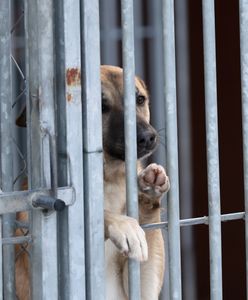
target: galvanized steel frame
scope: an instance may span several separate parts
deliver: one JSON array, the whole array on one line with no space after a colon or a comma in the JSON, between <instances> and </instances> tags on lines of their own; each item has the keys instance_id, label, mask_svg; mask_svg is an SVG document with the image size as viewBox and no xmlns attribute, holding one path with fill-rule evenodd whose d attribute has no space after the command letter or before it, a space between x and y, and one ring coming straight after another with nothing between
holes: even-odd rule
<instances>
[{"instance_id":1,"label":"galvanized steel frame","mask_svg":"<svg viewBox=\"0 0 248 300\"><path fill-rule=\"evenodd\" d=\"M11 90L7 82L11 82L10 29L10 8L9 1L3 0L0 4L0 18L5 26L0 26L0 70L1 78L0 85L1 107L1 182L0 207L1 215L24 210L31 210L31 234L24 237L12 237L13 227L13 215L0 216L0 268L4 264L4 273L0 272L0 290L4 290L4 294L0 294L0 298L15 299L13 245L17 243L28 242L32 244L32 294L34 299L79 299L104 299L104 250L103 179L101 123L100 53L99 38L99 12L98 1L77 0L51 1L25 0L25 28L27 96L28 168L30 191L12 192L12 145ZM247 40L248 0L240 0L240 24L242 89L245 205L245 212L220 215L217 109L214 4L213 0L203 0L204 59L208 177L209 203L209 216L179 220L179 201L177 123L177 101L174 14L174 0L163 0L163 31L165 88L164 92L165 104L167 149L166 150L167 169L171 180L171 189L168 195L168 221L155 224L148 224L141 226L146 230L161 228L168 228L170 299L181 299L180 226L209 225L210 253L211 299L222 299L221 232L221 222L244 219L246 224L246 247L248 238L247 206L248 184L248 155L247 151L248 105L247 95L248 53ZM129 142L136 139L134 73L135 75L133 8L133 0L122 0L123 60L125 96L125 117L127 185L127 211L130 216L138 218L138 203L136 179L136 145ZM49 195L63 200L67 206L63 213L45 213L40 209L34 209L33 202L41 195ZM140 299L139 264L129 261L129 299ZM57 164L57 144L56 117L58 113L65 113L65 120L59 119L59 127L64 135L58 147L65 157L65 167ZM67 236L57 233L61 228L65 229ZM61 82L54 81L56 69ZM54 15L54 4L58 5L58 12ZM58 181L63 181L63 187L58 189ZM62 170L60 177L56 176L58 168ZM65 246L64 252L58 249L61 245ZM59 28L54 33L54 23ZM248 246L245 252L248 258ZM49 252L45 249L49 246ZM246 266L248 272L247 257Z\"/></svg>"},{"instance_id":2,"label":"galvanized steel frame","mask_svg":"<svg viewBox=\"0 0 248 300\"><path fill-rule=\"evenodd\" d=\"M122 32L122 37L123 45L122 49L123 57L123 73L124 95L124 108L125 154L126 184L126 196L127 214L131 217L138 219L139 217L138 201L137 174L137 144L132 142L136 139L136 107L135 84L135 69L134 46L134 30L133 7L133 0L125 0L121 2ZM131 259L129 259L128 266L128 278L129 300L141 299L140 286L140 267L138 262Z\"/></svg>"},{"instance_id":3,"label":"galvanized steel frame","mask_svg":"<svg viewBox=\"0 0 248 300\"><path fill-rule=\"evenodd\" d=\"M85 217L85 256L86 254L85 266L87 271L86 280L86 299L105 299L104 278L104 218L103 171L102 129L101 102L100 64L99 8L99 4L97 0L89 1L85 0L81 2L81 18L82 58L83 100L83 145L84 181Z\"/></svg>"},{"instance_id":4,"label":"galvanized steel frame","mask_svg":"<svg viewBox=\"0 0 248 300\"><path fill-rule=\"evenodd\" d=\"M220 204L220 192L219 169L219 165L218 130L217 103L216 64L215 31L215 19L214 0L202 0L203 20L203 30L204 52L204 64L205 86L205 100L206 122L206 133L207 155L208 186L209 210L209 232L210 254L210 281L211 299L213 300L222 299L222 264L221 241L221 227Z\"/></svg>"},{"instance_id":5,"label":"galvanized steel frame","mask_svg":"<svg viewBox=\"0 0 248 300\"><path fill-rule=\"evenodd\" d=\"M177 117L177 106L176 83L176 72L175 47L174 0L163 0L163 32L164 54L164 72L165 76L164 89L166 131L166 153L167 171L170 175L171 185L168 195L168 240L169 262L169 275L170 295L170 299L181 299L181 265L180 242L179 211L179 183L178 164Z\"/></svg>"},{"instance_id":6,"label":"galvanized steel frame","mask_svg":"<svg viewBox=\"0 0 248 300\"><path fill-rule=\"evenodd\" d=\"M26 68L28 88L27 101L28 159L28 164L29 170L28 174L29 188L44 188L53 189L53 196L56 197L57 191L57 181L51 173L52 168L56 168L51 153L56 152L54 140L56 135L55 128L55 107L54 82L54 50L53 27L53 1L25 1L26 43ZM31 276L32 284L31 297L37 299L58 298L58 276L57 253L57 220L56 213L45 214L40 210L33 210L30 215L31 219L30 227L33 238L33 242L31 250Z\"/></svg>"},{"instance_id":7,"label":"galvanized steel frame","mask_svg":"<svg viewBox=\"0 0 248 300\"><path fill-rule=\"evenodd\" d=\"M67 222L64 226L67 231L68 237L64 236L62 241L66 242L67 251L62 255L65 259L62 276L61 291L60 295L61 299L78 299L78 294L82 299L86 299L85 266L85 250L84 213L84 198L83 175L83 143L82 139L83 135L82 130L82 93L80 76L81 72L81 55L80 51L81 47L80 42L80 1L76 0L74 1L63 1L62 26L64 33L61 33L61 41L58 50L64 53L62 69L64 89L61 90L65 93L62 99L65 103L65 111L59 112L66 115L65 128L66 141L64 147L67 164L67 184L72 186L75 190L75 201L73 205L68 207ZM71 77L72 72L75 76ZM60 218L66 217L61 215Z\"/></svg>"},{"instance_id":8,"label":"galvanized steel frame","mask_svg":"<svg viewBox=\"0 0 248 300\"><path fill-rule=\"evenodd\" d=\"M248 299L248 216L248 156L248 37L248 0L240 0L239 3L240 32L240 39L241 71L241 81L242 103L242 119L243 141L243 153L244 175L244 186L245 208L245 230L246 252L246 296Z\"/></svg>"},{"instance_id":9,"label":"galvanized steel frame","mask_svg":"<svg viewBox=\"0 0 248 300\"><path fill-rule=\"evenodd\" d=\"M0 32L0 51L1 55L0 64L0 72L1 76L0 91L1 102L0 103L0 120L1 118L0 131L1 142L0 145L1 149L0 156L0 162L1 170L0 174L1 184L1 188L3 192L10 192L13 188L13 167L12 134L12 92L11 88L12 76L11 55L10 57L11 49L11 34L10 30L11 26L11 2L6 0L7 1L1 1L0 8L1 27ZM2 297L15 300L15 289L14 266L14 249L13 245L4 246L2 250L4 258L3 263L3 291ZM12 236L14 233L14 225L15 215L13 214L9 214L1 216L2 222L2 238Z\"/></svg>"}]
</instances>

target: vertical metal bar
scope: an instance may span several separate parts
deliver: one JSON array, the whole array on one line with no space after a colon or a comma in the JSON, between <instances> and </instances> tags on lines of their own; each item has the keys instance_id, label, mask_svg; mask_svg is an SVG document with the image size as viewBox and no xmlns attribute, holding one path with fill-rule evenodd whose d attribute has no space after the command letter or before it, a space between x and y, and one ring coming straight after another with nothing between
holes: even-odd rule
<instances>
[{"instance_id":1,"label":"vertical metal bar","mask_svg":"<svg viewBox=\"0 0 248 300\"><path fill-rule=\"evenodd\" d=\"M25 60L27 88L26 112L27 134L27 146L28 178L28 182L29 188L37 188L41 186L40 159L40 147L39 124L39 114L38 91L38 82L39 78L37 70L38 68L38 42L37 38L38 36L37 13L37 5L36 1L25 0L24 5L24 10L25 46Z\"/></svg>"},{"instance_id":2,"label":"vertical metal bar","mask_svg":"<svg viewBox=\"0 0 248 300\"><path fill-rule=\"evenodd\" d=\"M127 214L132 217L138 219L138 204L137 175L137 171L136 167L137 161L137 145L133 141L137 141L136 132L136 109L135 86L135 71L134 48L134 32L133 9L133 0L122 0L121 3L122 28L123 36L123 55L124 89L124 109L125 131L125 157L126 175L127 197ZM129 278L128 282L129 290L129 300L140 299L140 268L139 263L133 260L129 259L129 263L128 267L129 271Z\"/></svg>"},{"instance_id":3,"label":"vertical metal bar","mask_svg":"<svg viewBox=\"0 0 248 300\"><path fill-rule=\"evenodd\" d=\"M67 168L68 161L67 156L70 156L69 148L67 152L66 133L66 102L65 87L66 83L65 76L65 49L64 24L66 19L64 17L64 1L55 0L55 34L56 80L56 102L57 106L58 146L58 185L62 187L69 185L75 186L72 182L68 183ZM68 211L68 207L65 207L65 209L57 214L58 254L58 285L59 299L63 300L74 299L75 297L71 295L70 282L71 275L69 265L70 257L71 257L75 257L75 253L71 256L70 253L74 253L75 249L72 249L76 239L72 239L70 248L69 245L69 240ZM80 257L78 260L78 268L82 277L76 275L75 278L80 278L82 288L84 288L84 270L80 269L82 263ZM78 288L74 289L81 295L82 294ZM74 141L69 141L68 144L73 144L76 140L75 138ZM78 247L82 248L80 239ZM74 8L76 4L73 4L69 7ZM84 250L81 249L82 255L84 255ZM77 173L80 179L80 172ZM82 149L79 150L82 154ZM80 222L83 222L82 217ZM78 214L80 213L78 208Z\"/></svg>"},{"instance_id":4,"label":"vertical metal bar","mask_svg":"<svg viewBox=\"0 0 248 300\"><path fill-rule=\"evenodd\" d=\"M40 169L40 158L38 118L38 102L36 97L38 84L38 73L36 69L38 65L37 58L38 54L37 37L37 24L34 20L36 19L37 9L36 1L24 0L24 27L25 49L26 93L26 119L27 133L26 137L27 153L27 163L28 185L29 190L30 188L40 187L40 174L38 173ZM30 255L29 268L30 296L33 292L33 284L35 281L32 277L33 270L32 265L32 258ZM28 212L28 219L31 223L31 212ZM41 281L41 268L36 269L40 276ZM36 165L36 172L33 171L33 166Z\"/></svg>"},{"instance_id":5,"label":"vertical metal bar","mask_svg":"<svg viewBox=\"0 0 248 300\"><path fill-rule=\"evenodd\" d=\"M3 259L2 238L3 238L2 233L2 216L0 216L0 300L3 300ZM1 195L1 191L0 189L0 193Z\"/></svg>"},{"instance_id":6,"label":"vertical metal bar","mask_svg":"<svg viewBox=\"0 0 248 300\"><path fill-rule=\"evenodd\" d=\"M244 173L244 182L245 204L245 227L246 249L246 291L247 289L246 299L248 299L248 93L247 95L248 87L248 0L240 0L239 3L240 25L240 41L241 63L241 79L242 101L242 111L243 149Z\"/></svg>"},{"instance_id":7,"label":"vertical metal bar","mask_svg":"<svg viewBox=\"0 0 248 300\"><path fill-rule=\"evenodd\" d=\"M96 0L88 1L84 0L81 7L82 29L82 55L83 84L84 88L83 99L83 119L84 163L84 193L85 207L86 263L87 274L86 279L86 293L87 299L105 299L104 280L104 210L103 187L103 164L102 141L102 123L101 100L100 69L100 49L99 26L99 2Z\"/></svg>"},{"instance_id":8,"label":"vertical metal bar","mask_svg":"<svg viewBox=\"0 0 248 300\"><path fill-rule=\"evenodd\" d=\"M163 92L164 84L164 79L163 64L161 60L163 57L163 42L161 38L163 33L162 30L162 1L148 1L147 3L149 12L148 17L153 27L153 36L149 43L149 70L150 92L152 104L151 109L151 120L154 127L158 130L160 138L160 144L153 156L154 161L166 167L167 171L166 160L166 155L165 146L166 142L165 127L165 117L164 110L165 112L164 90ZM167 266L165 270L163 287L159 298L164 300L169 299L169 269ZM168 237L167 230L164 230L163 232L165 252L165 262L169 261L168 256ZM167 210L167 197L165 196L162 202L162 205L166 212ZM162 212L161 216L163 222L167 218L166 214Z\"/></svg>"},{"instance_id":9,"label":"vertical metal bar","mask_svg":"<svg viewBox=\"0 0 248 300\"><path fill-rule=\"evenodd\" d=\"M166 140L165 135L165 117L164 110L165 112L164 94L163 90L164 86L164 80L163 63L161 63L161 59L163 56L163 43L161 38L162 34L162 1L147 1L149 13L147 18L149 18L153 28L153 36L149 43L149 67L150 93L152 101L151 112L151 120L154 127L158 130L160 138L160 143L158 148L152 157L154 161L162 165L162 166L166 166L166 157L165 144ZM165 268L164 278L162 290L160 294L160 299L164 300L169 299L169 268ZM165 252L165 261L169 261L168 256L168 238L167 231L163 231L164 242ZM165 196L162 202L162 206L167 212L167 197ZM166 214L164 212L161 216L163 222L167 218Z\"/></svg>"},{"instance_id":10,"label":"vertical metal bar","mask_svg":"<svg viewBox=\"0 0 248 300\"><path fill-rule=\"evenodd\" d=\"M51 144L49 140L55 140L55 116L54 93L54 68L53 37L53 1L42 1L42 3L28 0L25 4L26 24L26 28L28 51L27 73L29 88L29 101L27 101L28 133L29 179L30 188L41 187L51 188L51 164L50 153L56 151ZM57 258L56 213L45 215L40 211L32 211L31 228L34 240L32 248L31 264L32 268L32 298L39 299L58 299L58 281Z\"/></svg>"},{"instance_id":11,"label":"vertical metal bar","mask_svg":"<svg viewBox=\"0 0 248 300\"><path fill-rule=\"evenodd\" d=\"M100 9L101 17L100 15L101 29L101 40L102 46L101 51L102 57L101 55L102 64L117 65L119 64L118 45L119 39L118 35L114 35L114 32L118 30L117 24L116 23L118 11L118 2L114 0L110 1L99 1Z\"/></svg>"},{"instance_id":12,"label":"vertical metal bar","mask_svg":"<svg viewBox=\"0 0 248 300\"><path fill-rule=\"evenodd\" d=\"M166 126L166 132L167 138L166 142L167 156L166 160L168 173L171 181L171 187L168 196L168 222L169 264L170 286L170 299L181 299L181 270L180 247L179 207L179 195L178 162L178 152L177 129L177 106L176 83L175 47L174 11L174 0L163 0L163 31L164 53L165 86Z\"/></svg>"},{"instance_id":13,"label":"vertical metal bar","mask_svg":"<svg viewBox=\"0 0 248 300\"><path fill-rule=\"evenodd\" d=\"M135 72L144 78L144 70L145 66L144 61L144 39L145 39L143 35L141 34L145 32L143 25L144 26L142 18L144 13L142 7L143 9L143 4L144 5L142 1L135 1L133 2L134 8L134 16L135 14L134 23L134 36L135 50L134 48L135 54Z\"/></svg>"},{"instance_id":14,"label":"vertical metal bar","mask_svg":"<svg viewBox=\"0 0 248 300\"><path fill-rule=\"evenodd\" d=\"M159 131L161 142L157 150L154 155L154 159L160 164L164 166L166 162L165 159L166 156L164 144L165 144L165 127L164 104L164 91L163 93L164 84L163 63L161 63L161 59L163 56L163 45L161 37L162 37L162 1L147 1L149 13L148 16L153 27L153 36L151 40L149 40L149 70L150 92L152 101L151 114L152 123L155 128ZM165 289L168 291L168 288Z\"/></svg>"},{"instance_id":15,"label":"vertical metal bar","mask_svg":"<svg viewBox=\"0 0 248 300\"><path fill-rule=\"evenodd\" d=\"M57 151L49 141L56 139L55 124L54 82L54 59L53 28L53 1L47 0L41 2L37 2L38 19L39 67L39 88L38 93L40 109L41 159L41 176L42 180L41 187L50 187L53 179L51 177L51 166L50 153ZM35 271L35 263L36 259L35 255L39 256L41 250L42 264L42 299L58 299L58 280L57 257L57 237L56 232L57 228L56 219L56 213L45 216L39 211L34 211L32 215L32 228L34 237L36 240L36 245L34 244L32 251L32 264L33 270L32 274L34 277ZM37 298L37 287L33 287L33 297ZM39 281L38 287L41 288Z\"/></svg>"},{"instance_id":16,"label":"vertical metal bar","mask_svg":"<svg viewBox=\"0 0 248 300\"><path fill-rule=\"evenodd\" d=\"M220 184L219 180L218 133L217 106L216 68L215 29L215 23L214 0L202 0L203 18L203 30L204 52L204 66L205 88L206 127L207 155L208 183L209 223L210 262L210 287L211 291L210 295L212 300L222 299L222 284L221 239L221 229L220 206Z\"/></svg>"},{"instance_id":17,"label":"vertical metal bar","mask_svg":"<svg viewBox=\"0 0 248 300\"><path fill-rule=\"evenodd\" d=\"M1 21L0 32L0 51L1 55L0 62L0 72L1 76L0 91L0 111L1 129L0 133L1 141L1 187L3 192L12 190L13 186L13 164L12 141L12 108L11 103L12 103L11 80L11 33L10 34L11 26L11 1L5 0L0 2L0 17ZM9 299L15 299L15 288L14 265L15 262L14 257L14 249L13 245L8 245L3 248L3 269L4 291L4 298ZM2 217L3 237L8 237L13 236L13 228L15 216L13 213Z\"/></svg>"},{"instance_id":18,"label":"vertical metal bar","mask_svg":"<svg viewBox=\"0 0 248 300\"><path fill-rule=\"evenodd\" d=\"M84 221L84 199L83 176L83 154L82 113L81 64L80 9L80 1L76 0L65 0L63 4L63 19L64 40L62 44L64 55L65 93L66 127L67 168L68 172L67 176L68 184L73 186L75 193L75 203L68 208L68 226L67 231L63 235L64 240L68 239L68 275L63 274L63 279L66 282L61 282L61 286L66 283L68 287L68 291L63 287L61 293L61 299L75 300L79 298L86 299L85 267L85 244ZM68 237L65 236L68 232Z\"/></svg>"}]
</instances>

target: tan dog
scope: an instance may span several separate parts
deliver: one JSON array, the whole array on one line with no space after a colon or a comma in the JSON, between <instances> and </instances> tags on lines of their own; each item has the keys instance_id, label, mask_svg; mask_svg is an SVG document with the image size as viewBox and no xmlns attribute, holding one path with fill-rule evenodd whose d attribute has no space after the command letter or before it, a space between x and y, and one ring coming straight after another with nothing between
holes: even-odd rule
<instances>
[{"instance_id":1,"label":"tan dog","mask_svg":"<svg viewBox=\"0 0 248 300\"><path fill-rule=\"evenodd\" d=\"M125 216L126 206L125 181L124 120L123 97L123 73L121 68L109 66L101 66L101 72L103 127L104 169L105 223L105 236L106 240L105 244L106 266L106 300L121 300L128 299L127 276L127 257L141 261L141 290L142 300L157 300L162 286L164 269L164 251L163 240L161 230L157 230L144 232L135 219ZM158 222L160 221L160 203L162 195L169 189L169 180L163 168L156 164L151 164L143 170L140 160L153 152L158 143L158 136L155 130L149 123L150 118L148 93L143 81L136 77L135 82L136 88L137 122L137 155L139 160L137 165L139 192L139 218L140 224Z\"/></svg>"},{"instance_id":2,"label":"tan dog","mask_svg":"<svg viewBox=\"0 0 248 300\"><path fill-rule=\"evenodd\" d=\"M102 99L103 133L104 163L104 185L105 209L104 213L105 219L105 256L106 300L128 300L127 275L128 277L127 266L128 257L141 261L141 290L142 300L157 300L162 286L164 269L164 243L160 229L144 232L136 220L126 216L125 169L124 120L123 97L123 73L121 68L110 66L101 66ZM151 164L143 170L140 160L150 155L158 145L158 136L156 131L149 123L150 116L149 109L149 99L146 86L137 76L135 80L136 90L137 114L137 155L139 160L137 164L139 195L139 218L140 224L160 222L160 204L162 196L169 188L169 181L164 168L156 164ZM16 124L22 125L25 119L22 115ZM17 274L20 278L22 264L18 264ZM17 282L20 282L22 287L26 285L23 281L17 278ZM19 294L19 299L28 299L23 297ZM19 285L16 290L21 290Z\"/></svg>"}]
</instances>

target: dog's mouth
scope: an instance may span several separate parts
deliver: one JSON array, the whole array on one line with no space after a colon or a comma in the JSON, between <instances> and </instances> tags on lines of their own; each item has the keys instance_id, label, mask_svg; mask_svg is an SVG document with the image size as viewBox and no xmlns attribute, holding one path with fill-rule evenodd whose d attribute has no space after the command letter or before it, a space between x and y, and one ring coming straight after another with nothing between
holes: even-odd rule
<instances>
[{"instance_id":1,"label":"dog's mouth","mask_svg":"<svg viewBox=\"0 0 248 300\"><path fill-rule=\"evenodd\" d=\"M149 130L138 132L137 139L137 155L138 159L143 158L149 156L154 152L158 145L158 136L155 130L153 127L149 127Z\"/></svg>"},{"instance_id":2,"label":"dog's mouth","mask_svg":"<svg viewBox=\"0 0 248 300\"><path fill-rule=\"evenodd\" d=\"M149 149L151 150L145 149L137 149L137 158L140 159L150 156L155 150L157 147L154 147L154 149Z\"/></svg>"}]
</instances>

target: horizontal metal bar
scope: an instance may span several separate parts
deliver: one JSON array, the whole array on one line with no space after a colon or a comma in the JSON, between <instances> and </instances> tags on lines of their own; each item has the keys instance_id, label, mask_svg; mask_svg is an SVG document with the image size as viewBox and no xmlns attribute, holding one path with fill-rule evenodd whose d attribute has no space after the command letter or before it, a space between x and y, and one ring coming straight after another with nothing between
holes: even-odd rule
<instances>
[{"instance_id":1,"label":"horizontal metal bar","mask_svg":"<svg viewBox=\"0 0 248 300\"><path fill-rule=\"evenodd\" d=\"M21 244L26 242L27 243L31 243L32 241L32 236L30 235L26 235L28 236L23 236L13 237L3 238L1 242L3 244L1 245L14 244Z\"/></svg>"},{"instance_id":2,"label":"horizontal metal bar","mask_svg":"<svg viewBox=\"0 0 248 300\"><path fill-rule=\"evenodd\" d=\"M30 225L28 221L19 221L15 220L15 226L16 228L29 229L30 228L29 224Z\"/></svg>"},{"instance_id":3,"label":"horizontal metal bar","mask_svg":"<svg viewBox=\"0 0 248 300\"><path fill-rule=\"evenodd\" d=\"M34 209L32 202L39 198L41 196L49 196L53 195L51 190L42 189L38 189L36 190L23 191L15 192L9 192L1 194L0 195L0 214L4 214L14 212L30 210L30 209ZM61 187L63 188L58 188L58 199L60 199L64 201L66 205L71 205L73 204L75 200L74 189L71 187Z\"/></svg>"},{"instance_id":4,"label":"horizontal metal bar","mask_svg":"<svg viewBox=\"0 0 248 300\"><path fill-rule=\"evenodd\" d=\"M205 216L201 217L185 219L180 220L180 227L190 226L203 224L204 225L208 225L209 223L209 218L208 216ZM242 219L244 220L245 218L245 212L237 212L239 213L235 213L225 214L221 215L221 221L224 222L237 220ZM142 228L146 230L152 230L162 228L167 229L168 227L168 222L162 222L158 223L148 224L141 225Z\"/></svg>"}]
</instances>

